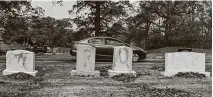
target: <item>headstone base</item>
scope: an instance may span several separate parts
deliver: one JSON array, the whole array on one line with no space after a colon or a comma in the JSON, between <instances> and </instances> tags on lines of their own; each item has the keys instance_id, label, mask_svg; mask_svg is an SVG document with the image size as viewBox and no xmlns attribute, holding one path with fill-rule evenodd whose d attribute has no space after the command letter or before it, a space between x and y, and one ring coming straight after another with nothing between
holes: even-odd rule
<instances>
[{"instance_id":1,"label":"headstone base","mask_svg":"<svg viewBox=\"0 0 213 97\"><path fill-rule=\"evenodd\" d=\"M132 70L126 71L118 71L112 70L108 70L108 73L109 77L112 77L116 75L123 74L131 74L135 76L136 76L136 72Z\"/></svg>"},{"instance_id":2,"label":"headstone base","mask_svg":"<svg viewBox=\"0 0 213 97\"><path fill-rule=\"evenodd\" d=\"M99 77L100 76L100 72L98 71L90 72L86 72L74 70L71 71L71 76L77 76L75 75L79 76L92 77Z\"/></svg>"},{"instance_id":3,"label":"headstone base","mask_svg":"<svg viewBox=\"0 0 213 97\"><path fill-rule=\"evenodd\" d=\"M175 76L173 75L180 73L177 71L163 71L165 72L161 72L161 75L170 77L171 76ZM210 77L210 72L198 72L196 73L204 74L208 77ZM186 72L181 72L184 73Z\"/></svg>"},{"instance_id":4,"label":"headstone base","mask_svg":"<svg viewBox=\"0 0 213 97\"><path fill-rule=\"evenodd\" d=\"M13 71L3 70L2 74L5 75L10 75L15 73L19 73L21 71ZM36 76L38 71L33 71L35 72L23 72L30 75L31 75L35 77Z\"/></svg>"}]
</instances>

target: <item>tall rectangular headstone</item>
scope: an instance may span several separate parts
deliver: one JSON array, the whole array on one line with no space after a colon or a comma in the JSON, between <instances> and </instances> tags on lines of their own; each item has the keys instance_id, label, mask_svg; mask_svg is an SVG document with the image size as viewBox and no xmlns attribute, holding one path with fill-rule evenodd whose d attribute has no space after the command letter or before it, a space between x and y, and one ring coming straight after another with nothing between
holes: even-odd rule
<instances>
[{"instance_id":1,"label":"tall rectangular headstone","mask_svg":"<svg viewBox=\"0 0 213 97\"><path fill-rule=\"evenodd\" d=\"M132 70L132 56L133 52L132 48L124 46L116 46L118 47L114 47L113 61L112 70L108 70L108 74L110 78L111 77L115 75L118 75L123 73L124 74L130 74L135 75L136 73L136 72Z\"/></svg>"},{"instance_id":2,"label":"tall rectangular headstone","mask_svg":"<svg viewBox=\"0 0 213 97\"><path fill-rule=\"evenodd\" d=\"M78 45L77 48L77 57L76 70L72 70L71 73L71 75L76 75L91 76L97 77L100 76L100 72L99 71L95 71L95 63L96 49L94 47L87 45Z\"/></svg>"},{"instance_id":3,"label":"tall rectangular headstone","mask_svg":"<svg viewBox=\"0 0 213 97\"><path fill-rule=\"evenodd\" d=\"M161 73L165 76L172 76L178 73L179 72L197 72L203 74L204 74L209 77L210 75L210 73L209 72L205 72L205 53L188 52L176 52L172 53L166 53L165 56L165 72L163 72Z\"/></svg>"},{"instance_id":4,"label":"tall rectangular headstone","mask_svg":"<svg viewBox=\"0 0 213 97\"><path fill-rule=\"evenodd\" d=\"M15 73L23 72L29 74L33 76L36 76L37 71L35 71L35 54L33 52L22 50L10 50L12 51L7 51L6 56L6 68L3 72L3 75L9 75Z\"/></svg>"}]
</instances>

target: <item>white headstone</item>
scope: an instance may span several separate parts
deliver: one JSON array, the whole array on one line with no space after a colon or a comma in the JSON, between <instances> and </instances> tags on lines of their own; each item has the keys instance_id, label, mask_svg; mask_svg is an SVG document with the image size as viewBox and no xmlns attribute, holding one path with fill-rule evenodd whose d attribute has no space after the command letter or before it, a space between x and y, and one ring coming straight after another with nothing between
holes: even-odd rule
<instances>
[{"instance_id":1,"label":"white headstone","mask_svg":"<svg viewBox=\"0 0 213 97\"><path fill-rule=\"evenodd\" d=\"M3 71L3 75L9 75L14 73L23 72L29 74L33 76L36 76L37 71L35 71L35 54L33 52L22 50L10 50L12 51L7 51L6 56L6 70Z\"/></svg>"},{"instance_id":2,"label":"white headstone","mask_svg":"<svg viewBox=\"0 0 213 97\"><path fill-rule=\"evenodd\" d=\"M132 56L133 52L132 48L124 46L116 46L118 47L114 47L113 61L112 70L108 70L108 73L110 77L115 76L113 75L118 75L123 73L127 74L131 74L135 75L136 73L136 72L132 70Z\"/></svg>"},{"instance_id":3,"label":"white headstone","mask_svg":"<svg viewBox=\"0 0 213 97\"><path fill-rule=\"evenodd\" d=\"M163 72L163 75L166 76L172 76L178 73L179 72L196 72L204 74L207 76L210 76L210 73L209 72L205 72L205 53L188 52L175 52L173 53L166 53L165 56L165 72Z\"/></svg>"},{"instance_id":4,"label":"white headstone","mask_svg":"<svg viewBox=\"0 0 213 97\"><path fill-rule=\"evenodd\" d=\"M100 72L99 71L95 71L95 63L96 49L94 47L87 45L78 45L77 48L77 57L76 70L72 70L71 73L71 75L80 75L89 76L93 76L97 77L100 76Z\"/></svg>"}]
</instances>

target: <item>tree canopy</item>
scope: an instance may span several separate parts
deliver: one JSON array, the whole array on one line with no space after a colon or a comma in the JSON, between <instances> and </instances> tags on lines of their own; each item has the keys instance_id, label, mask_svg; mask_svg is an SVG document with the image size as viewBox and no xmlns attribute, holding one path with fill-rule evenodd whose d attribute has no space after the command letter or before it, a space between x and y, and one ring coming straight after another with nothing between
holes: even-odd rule
<instances>
[{"instance_id":1,"label":"tree canopy","mask_svg":"<svg viewBox=\"0 0 213 97\"><path fill-rule=\"evenodd\" d=\"M41 45L45 44L51 46L67 46L73 43L71 41L79 40L87 37L94 36L108 36L118 38L129 43L132 42L136 45L145 48L150 48L166 46L176 46L199 47L204 47L211 48L212 20L212 8L211 1L135 1L134 3L127 1L77 1L68 12L73 18L56 19L52 17L45 17L44 14L45 10L40 7L32 7L30 2L26 1L0 1L0 28L4 28L4 32L2 35L3 40L7 43L15 42L21 44L28 44L32 45L37 44ZM63 8L63 1L53 2L53 4L60 4ZM77 25L77 29L73 29L73 25Z\"/></svg>"},{"instance_id":2,"label":"tree canopy","mask_svg":"<svg viewBox=\"0 0 213 97\"><path fill-rule=\"evenodd\" d=\"M70 14L74 14L77 16L73 18L74 23L79 27L78 32L82 34L86 33L93 34L96 36L104 36L108 35L107 31L114 21L116 21L116 19L120 19L122 16L126 16L127 14L126 12L127 8L131 7L132 5L127 1L118 2L108 1L77 1L77 2L69 12Z\"/></svg>"}]
</instances>

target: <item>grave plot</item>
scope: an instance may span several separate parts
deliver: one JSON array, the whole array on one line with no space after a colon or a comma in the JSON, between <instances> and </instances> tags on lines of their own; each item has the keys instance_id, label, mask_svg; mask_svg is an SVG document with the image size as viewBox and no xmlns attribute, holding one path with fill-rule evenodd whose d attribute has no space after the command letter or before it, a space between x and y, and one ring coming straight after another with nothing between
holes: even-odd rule
<instances>
[{"instance_id":1,"label":"grave plot","mask_svg":"<svg viewBox=\"0 0 213 97\"><path fill-rule=\"evenodd\" d=\"M14 73L18 73L21 72L29 74L33 76L36 76L37 71L35 71L35 54L32 52L27 51L23 50L13 50L11 51L7 51L6 56L6 68L3 72L3 75L9 75Z\"/></svg>"},{"instance_id":2,"label":"grave plot","mask_svg":"<svg viewBox=\"0 0 213 97\"><path fill-rule=\"evenodd\" d=\"M95 55L96 51L95 48L87 45L79 45L77 48L77 57L76 70L72 70L71 73L72 76L76 75L85 76L93 76L97 77L100 76L100 72L99 71L95 71Z\"/></svg>"},{"instance_id":3,"label":"grave plot","mask_svg":"<svg viewBox=\"0 0 213 97\"><path fill-rule=\"evenodd\" d=\"M108 73L109 77L110 77L121 74L131 74L135 76L136 76L136 72L132 70L132 56L133 52L132 48L131 48L124 46L116 46L118 47L114 47L114 52L113 59L112 70L108 70Z\"/></svg>"},{"instance_id":4,"label":"grave plot","mask_svg":"<svg viewBox=\"0 0 213 97\"><path fill-rule=\"evenodd\" d=\"M165 56L165 72L163 72L161 73L165 76L172 76L179 73L180 72L195 72L199 73L204 74L209 77L210 77L210 73L209 72L205 72L205 53L188 52L176 52L172 53L166 53Z\"/></svg>"}]
</instances>

